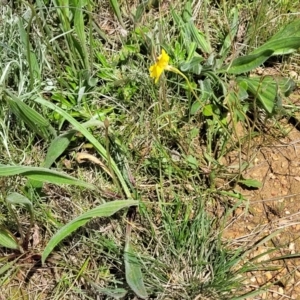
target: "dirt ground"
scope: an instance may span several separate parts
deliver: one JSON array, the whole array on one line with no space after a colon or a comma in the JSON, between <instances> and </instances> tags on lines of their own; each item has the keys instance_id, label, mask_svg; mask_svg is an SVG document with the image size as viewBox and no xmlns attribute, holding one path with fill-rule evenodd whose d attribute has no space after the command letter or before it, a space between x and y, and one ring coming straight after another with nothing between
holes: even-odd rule
<instances>
[{"instance_id":1,"label":"dirt ground","mask_svg":"<svg viewBox=\"0 0 300 300\"><path fill-rule=\"evenodd\" d=\"M294 125L288 124L286 119L281 124L289 133L285 138L279 139L274 138L274 141L264 145L253 147L253 151L257 151L252 167L247 171L244 177L259 180L262 184L261 188L254 190L240 188L240 192L250 201L242 208L238 208L225 231L225 237L231 239L237 247L245 242L255 244L268 235L279 230L272 238L256 247L248 258L259 256L254 262L260 262L266 270L249 272L249 276L246 283L249 287L249 291L257 289L265 284L273 283L265 292L253 298L257 300L266 299L300 299L300 254L300 237L300 131ZM296 255L291 259L284 259L267 262L267 260L284 255ZM294 104L300 105L300 90L295 95ZM279 249L274 252L270 250L275 247Z\"/></svg>"}]
</instances>

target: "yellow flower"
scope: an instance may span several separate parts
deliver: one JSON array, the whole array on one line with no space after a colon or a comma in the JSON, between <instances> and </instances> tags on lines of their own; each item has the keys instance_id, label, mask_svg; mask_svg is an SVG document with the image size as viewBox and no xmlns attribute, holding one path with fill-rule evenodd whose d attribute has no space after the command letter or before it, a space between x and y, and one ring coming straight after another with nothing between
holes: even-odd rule
<instances>
[{"instance_id":1,"label":"yellow flower","mask_svg":"<svg viewBox=\"0 0 300 300\"><path fill-rule=\"evenodd\" d=\"M163 72L164 70L168 70L169 66L168 64L169 62L170 57L168 55L163 48L161 54L158 58L155 64L151 66L150 67L149 69L151 78L155 78L155 83L157 83L159 78Z\"/></svg>"}]
</instances>

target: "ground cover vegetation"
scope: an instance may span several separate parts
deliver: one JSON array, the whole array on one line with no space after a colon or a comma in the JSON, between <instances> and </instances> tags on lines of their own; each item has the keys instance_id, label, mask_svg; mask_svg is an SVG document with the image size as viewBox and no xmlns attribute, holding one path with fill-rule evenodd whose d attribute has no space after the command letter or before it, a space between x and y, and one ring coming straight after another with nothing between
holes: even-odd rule
<instances>
[{"instance_id":1,"label":"ground cover vegetation","mask_svg":"<svg viewBox=\"0 0 300 300\"><path fill-rule=\"evenodd\" d=\"M5 1L1 0L0 53L0 124L1 146L0 283L2 295L5 299L138 299L250 299L268 289L273 282L254 289L245 280L249 271L274 269L273 262L284 258L277 256L262 264L259 259L262 254L249 258L248 254L260 245L267 243L278 233L277 229L236 246L223 238L223 231L236 208L249 205L238 187L257 189L262 183L243 174L256 158L251 149L256 137L285 136L279 119L296 120L297 107L288 102L288 97L297 87L297 80L283 67L280 75L260 75L255 69L276 63L285 66L297 59L300 40L299 4L294 1L145 1L63 0ZM225 157L236 155L238 164L228 166ZM277 247L270 247L266 253L273 253ZM296 259L296 253L283 259Z\"/></svg>"}]
</instances>

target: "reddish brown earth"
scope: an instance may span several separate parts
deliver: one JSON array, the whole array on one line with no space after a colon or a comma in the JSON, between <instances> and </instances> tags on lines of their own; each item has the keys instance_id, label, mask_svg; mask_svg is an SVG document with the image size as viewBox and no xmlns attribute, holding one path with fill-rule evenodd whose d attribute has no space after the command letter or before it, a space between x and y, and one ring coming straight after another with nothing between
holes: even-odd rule
<instances>
[{"instance_id":1,"label":"reddish brown earth","mask_svg":"<svg viewBox=\"0 0 300 300\"><path fill-rule=\"evenodd\" d=\"M278 138L274 137L273 141L262 144L258 141L252 148L252 152L257 151L251 167L245 173L244 177L258 180L262 183L262 187L256 190L238 189L247 200L244 206L236 210L229 225L225 230L225 237L231 239L234 246L244 245L246 243L253 245L263 238L278 230L279 232L269 239L258 246L248 255L248 259L264 253L269 250L276 247L278 250L263 255L253 262L260 262L265 267L264 271L249 272L247 282L249 290L256 290L266 284L273 283L265 292L251 299L300 299L300 130L284 121L281 124L288 133L285 138ZM278 260L263 263L272 258L288 255L295 255L299 252L299 257ZM299 101L300 97L299 92L295 94L295 100ZM277 270L268 270L272 266Z\"/></svg>"}]
</instances>

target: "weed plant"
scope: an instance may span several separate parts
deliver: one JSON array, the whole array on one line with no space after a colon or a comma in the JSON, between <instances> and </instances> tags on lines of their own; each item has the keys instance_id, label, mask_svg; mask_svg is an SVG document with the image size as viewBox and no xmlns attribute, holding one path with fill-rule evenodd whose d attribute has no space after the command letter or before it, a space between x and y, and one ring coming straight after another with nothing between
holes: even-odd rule
<instances>
[{"instance_id":1,"label":"weed plant","mask_svg":"<svg viewBox=\"0 0 300 300\"><path fill-rule=\"evenodd\" d=\"M295 82L286 76L257 76L253 70L272 59L295 53L300 46L300 21L292 16L298 8L294 1L222 1L218 4L213 1L191 2L148 1L141 3L134 1L38 0L33 1L8 1L1 5L0 52L0 80L1 110L0 114L1 158L0 172L1 188L0 242L1 248L0 273L0 290L7 299L132 299L136 296L142 299L244 299L257 295L265 289L251 290L244 281L246 272L261 267L253 258L251 262L246 258L253 248L271 239L277 232L262 238L258 235L252 243L235 247L222 239L222 232L232 212L247 201L234 187L239 184L256 189L262 183L242 177L254 158L249 151L253 137L259 135L268 122L273 122L278 115L290 117L293 111L284 106L285 98L294 90ZM232 170L224 162L224 158L233 153L238 156L238 163Z\"/></svg>"}]
</instances>

